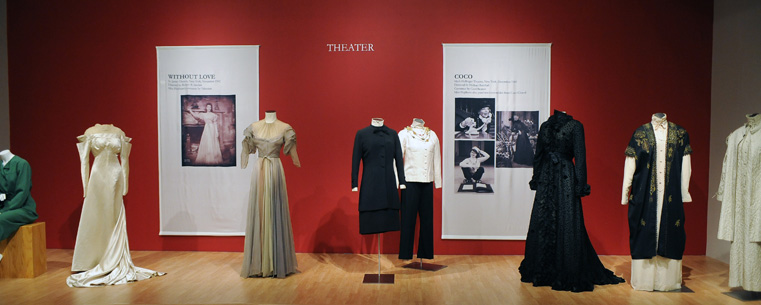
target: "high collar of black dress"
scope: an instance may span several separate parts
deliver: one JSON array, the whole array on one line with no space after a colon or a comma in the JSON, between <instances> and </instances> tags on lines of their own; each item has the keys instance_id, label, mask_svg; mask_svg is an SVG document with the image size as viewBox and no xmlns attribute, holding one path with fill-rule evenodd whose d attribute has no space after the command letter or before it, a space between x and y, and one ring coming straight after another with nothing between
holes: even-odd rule
<instances>
[{"instance_id":1,"label":"high collar of black dress","mask_svg":"<svg viewBox=\"0 0 761 305\"><path fill-rule=\"evenodd\" d=\"M554 121L561 122L565 122L572 119L573 117L562 111L556 110L554 110L554 112L553 116L549 119L553 119Z\"/></svg>"},{"instance_id":2,"label":"high collar of black dress","mask_svg":"<svg viewBox=\"0 0 761 305\"><path fill-rule=\"evenodd\" d=\"M380 133L387 134L391 134L390 129L384 125L382 126L373 126L371 124L371 127L373 127L373 133Z\"/></svg>"}]
</instances>

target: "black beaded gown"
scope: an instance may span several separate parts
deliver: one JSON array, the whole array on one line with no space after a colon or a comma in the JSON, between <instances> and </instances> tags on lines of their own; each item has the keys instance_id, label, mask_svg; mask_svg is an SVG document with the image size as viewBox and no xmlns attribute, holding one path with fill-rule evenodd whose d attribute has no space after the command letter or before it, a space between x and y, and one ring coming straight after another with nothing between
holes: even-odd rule
<instances>
[{"instance_id":1,"label":"black beaded gown","mask_svg":"<svg viewBox=\"0 0 761 305\"><path fill-rule=\"evenodd\" d=\"M529 282L536 286L551 286L553 290L580 292L594 290L594 285L615 284L625 281L605 268L599 259L588 237L584 222L581 197L590 194L590 187L587 183L584 134L583 125L569 115L557 110L540 128L534 160L534 171L530 186L536 193L526 240L525 257L519 268L522 282Z\"/></svg>"}]
</instances>

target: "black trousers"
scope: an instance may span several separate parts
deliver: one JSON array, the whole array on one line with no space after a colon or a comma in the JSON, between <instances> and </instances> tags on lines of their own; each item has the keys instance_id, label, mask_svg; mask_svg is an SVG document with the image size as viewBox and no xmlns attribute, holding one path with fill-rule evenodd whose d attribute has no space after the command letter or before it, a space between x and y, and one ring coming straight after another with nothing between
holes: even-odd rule
<instances>
[{"instance_id":1,"label":"black trousers","mask_svg":"<svg viewBox=\"0 0 761 305\"><path fill-rule=\"evenodd\" d=\"M433 236L433 193L434 183L405 182L406 189L402 189L401 220L401 229L400 238L399 259L412 259L413 252L416 221L419 213L420 223L420 227L417 258L433 259L434 255Z\"/></svg>"},{"instance_id":2,"label":"black trousers","mask_svg":"<svg viewBox=\"0 0 761 305\"><path fill-rule=\"evenodd\" d=\"M479 167L474 173L472 173L470 168L461 167L462 171L465 178L468 179L476 180L480 180L484 173L484 169L483 167Z\"/></svg>"}]
</instances>

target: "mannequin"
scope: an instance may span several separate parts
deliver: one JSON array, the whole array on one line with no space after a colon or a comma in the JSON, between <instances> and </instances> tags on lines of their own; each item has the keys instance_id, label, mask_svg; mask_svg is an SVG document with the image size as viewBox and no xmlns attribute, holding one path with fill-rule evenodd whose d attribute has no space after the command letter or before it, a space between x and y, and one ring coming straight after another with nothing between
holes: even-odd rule
<instances>
[{"instance_id":1,"label":"mannequin","mask_svg":"<svg viewBox=\"0 0 761 305\"><path fill-rule=\"evenodd\" d=\"M16 232L20 226L32 223L38 218L36 211L36 204L30 193L32 186L31 167L27 161L11 153L10 150L4 150L0 152L0 159L2 159L2 169L0 169L0 240L6 239ZM2 259L2 255L0 255L0 260Z\"/></svg>"},{"instance_id":2,"label":"mannequin","mask_svg":"<svg viewBox=\"0 0 761 305\"><path fill-rule=\"evenodd\" d=\"M407 188L402 191L401 219L402 219L399 256L400 259L412 259L416 221L419 214L420 222L420 229L417 258L422 259L434 259L433 245L433 188L441 188L441 158L439 141L435 132L426 127L423 119L414 118L411 125L401 130L399 134L404 160L404 168Z\"/></svg>"},{"instance_id":3,"label":"mannequin","mask_svg":"<svg viewBox=\"0 0 761 305\"><path fill-rule=\"evenodd\" d=\"M371 121L371 126L377 127L381 127L384 126L384 119L382 118L372 118ZM399 189L404 189L407 187L403 184L399 184ZM357 192L358 191L358 187L354 187L350 190L353 192Z\"/></svg>"},{"instance_id":4,"label":"mannequin","mask_svg":"<svg viewBox=\"0 0 761 305\"><path fill-rule=\"evenodd\" d=\"M80 171L82 182L84 199L72 261L72 271L76 272L89 270L94 268L102 258L112 237L112 233L117 224L119 212L123 205L123 197L128 191L130 140L121 129L111 124L96 124L85 130L84 134L77 137L77 147L80 159ZM92 166L96 177L91 177L90 158L91 151L94 141L98 141L100 150L120 156L121 163L116 159L105 158L106 154L95 160L103 160ZM108 194L102 198L114 198L107 203L98 197L101 191ZM119 183L107 183L113 179ZM110 169L104 172L101 167ZM95 194L90 197L89 192ZM112 172L117 174L110 176Z\"/></svg>"},{"instance_id":5,"label":"mannequin","mask_svg":"<svg viewBox=\"0 0 761 305\"><path fill-rule=\"evenodd\" d=\"M631 285L636 290L657 291L669 291L681 288L682 276L682 258L685 240L683 203L692 201L688 189L691 172L691 149L687 132L680 126L668 121L665 113L654 113L651 118L651 122L641 126L635 132L626 150L626 156L621 204L625 205L632 203L629 207L630 243L632 258L632 274ZM648 191L654 188L657 192Z\"/></svg>"},{"instance_id":6,"label":"mannequin","mask_svg":"<svg viewBox=\"0 0 761 305\"><path fill-rule=\"evenodd\" d=\"M129 164L129 155L132 147L131 140L120 128L110 124L96 124L85 131L84 135L77 137L84 194L84 199L72 264L72 271L85 271L80 273L73 274L67 278L66 282L69 287L95 287L124 284L147 279L166 274L135 266L131 258L128 239L126 215L123 197L128 192ZM95 156L90 170L90 153Z\"/></svg>"},{"instance_id":7,"label":"mannequin","mask_svg":"<svg viewBox=\"0 0 761 305\"><path fill-rule=\"evenodd\" d=\"M604 266L597 255L591 242L584 223L582 204L582 197L591 194L591 187L587 182L587 163L586 148L583 124L570 115L556 110L540 127L536 143L536 151L532 177L528 187L536 191L526 238L525 253L519 267L522 282L531 283L535 286L550 286L554 290L578 292L585 291L593 291L596 285L618 284L624 281Z\"/></svg>"},{"instance_id":8,"label":"mannequin","mask_svg":"<svg viewBox=\"0 0 761 305\"><path fill-rule=\"evenodd\" d=\"M2 165L5 166L11 159L14 155L11 151L6 149L7 150L4 150L0 151L0 159L2 159Z\"/></svg>"},{"instance_id":9,"label":"mannequin","mask_svg":"<svg viewBox=\"0 0 761 305\"><path fill-rule=\"evenodd\" d=\"M263 119L249 125L244 131L241 155L241 169L247 168L251 154L258 154L252 168L244 246L243 262L240 275L245 278L254 277L272 277L283 278L296 272L298 267L295 250L284 168L280 157L281 153L290 157L294 166L301 167L297 151L297 138L294 129L288 124L277 119L275 110L267 110Z\"/></svg>"},{"instance_id":10,"label":"mannequin","mask_svg":"<svg viewBox=\"0 0 761 305\"><path fill-rule=\"evenodd\" d=\"M14 155L9 150L5 149L7 150L0 151L0 159L2 159L2 166L4 167L11 159ZM4 193L0 193L0 202L4 201L6 199L6 195Z\"/></svg>"},{"instance_id":11,"label":"mannequin","mask_svg":"<svg viewBox=\"0 0 761 305\"><path fill-rule=\"evenodd\" d=\"M761 288L761 235L761 215L758 208L761 204L761 146L761 117L756 113L746 114L746 123L731 133L726 140L727 148L723 162L720 186L716 194L717 198L721 203L721 212L717 237L722 240L731 241L728 287L741 287L746 291L754 292L753 299L759 299Z\"/></svg>"},{"instance_id":12,"label":"mannequin","mask_svg":"<svg viewBox=\"0 0 761 305\"><path fill-rule=\"evenodd\" d=\"M355 138L353 150L351 180L353 191L359 190L360 234L372 234L399 230L399 213L400 205L398 189L406 189L401 146L396 131L384 125L384 120L380 118L372 118L371 125L357 131ZM360 188L359 181L359 172L360 164L363 164L362 183Z\"/></svg>"},{"instance_id":13,"label":"mannequin","mask_svg":"<svg viewBox=\"0 0 761 305\"><path fill-rule=\"evenodd\" d=\"M11 150L2 150L4 151L0 151L0 159L2 159L2 166L4 167L10 160L14 155L9 151ZM0 193L0 202L4 201L6 199L6 195L2 193Z\"/></svg>"},{"instance_id":14,"label":"mannequin","mask_svg":"<svg viewBox=\"0 0 761 305\"><path fill-rule=\"evenodd\" d=\"M353 191L359 190L359 233L363 235L372 234L377 234L379 255L379 267L378 274L366 274L364 283L393 283L393 275L381 275L380 260L380 233L400 230L400 202L398 189L405 189L405 178L401 145L396 131L385 126L382 118L372 118L371 125L357 131L353 147L351 181ZM359 172L360 164L362 164L362 183L360 188L359 181Z\"/></svg>"},{"instance_id":15,"label":"mannequin","mask_svg":"<svg viewBox=\"0 0 761 305\"><path fill-rule=\"evenodd\" d=\"M265 116L264 121L267 123L272 123L276 121L277 119L276 111L272 110L269 110L265 112Z\"/></svg>"}]
</instances>

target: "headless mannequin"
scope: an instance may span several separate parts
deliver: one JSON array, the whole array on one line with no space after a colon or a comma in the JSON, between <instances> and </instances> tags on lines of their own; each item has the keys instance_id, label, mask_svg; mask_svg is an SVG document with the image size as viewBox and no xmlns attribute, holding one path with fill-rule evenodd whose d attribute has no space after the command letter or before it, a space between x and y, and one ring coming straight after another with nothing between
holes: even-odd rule
<instances>
[{"instance_id":1,"label":"headless mannequin","mask_svg":"<svg viewBox=\"0 0 761 305\"><path fill-rule=\"evenodd\" d=\"M378 274L365 274L365 277L363 283L393 283L394 274L381 274L381 260L380 256L381 250L381 233L376 233L378 242ZM371 118L371 126L376 127L380 127L384 126L384 120L381 118ZM400 184L398 189L406 189L405 185ZM358 187L352 188L352 192L358 192Z\"/></svg>"},{"instance_id":2,"label":"headless mannequin","mask_svg":"<svg viewBox=\"0 0 761 305\"><path fill-rule=\"evenodd\" d=\"M277 119L276 111L272 110L269 110L265 112L265 116L264 121L267 123L272 123L276 121Z\"/></svg>"},{"instance_id":3,"label":"headless mannequin","mask_svg":"<svg viewBox=\"0 0 761 305\"><path fill-rule=\"evenodd\" d=\"M410 183L411 187L405 192L414 192L416 195L409 199L410 201L402 205L402 231L412 232L411 235L408 233L402 233L402 236L408 235L409 237L408 241L400 240L400 249L405 247L401 244L406 243L410 245L414 244L414 237L415 223L418 217L421 217L420 224L427 228L426 222L432 224L433 220L430 218L430 222L424 221L425 216L421 206L425 206L424 201L422 197L420 188L415 188L415 183ZM434 271L444 268L446 266L434 264L429 264L423 263L423 258L418 255L419 262L413 262L402 266L402 267L416 269ZM419 118L414 118L410 126L413 133L422 138L421 134L425 135L430 130L425 125L425 121ZM438 178L434 177L432 181L419 180L414 182L425 183L427 182L435 184L435 188L441 188L438 182L433 182ZM405 219L411 219L412 226L410 231L409 226L410 222L405 222ZM410 182L410 175L405 172L407 182ZM405 212L405 209L412 209L413 215L408 212ZM432 242L430 248L432 249L428 250L431 254L433 253ZM423 247L422 241L418 243L419 247ZM401 258L399 259L408 260L412 258ZM430 228L431 234L433 230L431 224ZM432 188L430 200L432 201ZM421 234L423 233L423 228L421 228ZM421 254L420 249L417 255ZM400 141L402 137L400 131ZM435 138L435 134L430 136ZM424 141L428 142L427 137ZM429 208L432 209L432 203ZM438 148L438 144L434 147ZM424 238L421 236L421 240ZM407 145L403 143L402 145Z\"/></svg>"},{"instance_id":4,"label":"headless mannequin","mask_svg":"<svg viewBox=\"0 0 761 305\"><path fill-rule=\"evenodd\" d=\"M95 124L95 125L87 129L85 132L86 135L104 133L109 133L118 134L124 136L125 136L125 134L120 128L116 127L112 124Z\"/></svg>"},{"instance_id":5,"label":"headless mannequin","mask_svg":"<svg viewBox=\"0 0 761 305\"><path fill-rule=\"evenodd\" d=\"M270 124L274 123L277 119L276 111L274 110L267 110L266 112L265 110L265 115L264 119L263 119L265 123ZM301 167L300 164L297 154L294 153L290 155L292 159L295 166L297 167Z\"/></svg>"},{"instance_id":6,"label":"headless mannequin","mask_svg":"<svg viewBox=\"0 0 761 305\"><path fill-rule=\"evenodd\" d=\"M6 149L7 150L4 150L0 151L0 159L2 159L2 165L5 166L11 159L14 155L11 151Z\"/></svg>"},{"instance_id":7,"label":"headless mannequin","mask_svg":"<svg viewBox=\"0 0 761 305\"><path fill-rule=\"evenodd\" d=\"M414 118L412 123L411 126L411 127L416 128L424 128L424 126L425 122L421 119L417 118Z\"/></svg>"},{"instance_id":8,"label":"headless mannequin","mask_svg":"<svg viewBox=\"0 0 761 305\"><path fill-rule=\"evenodd\" d=\"M0 242L10 236L5 233L14 232L22 225L31 223L38 218L35 209L35 203L29 195L29 190L21 185L26 185L31 189L31 181L24 183L24 177L31 179L30 173L20 174L25 171L20 166L7 164L16 156L7 149L0 150L0 157L2 168L9 170L2 173L4 183L10 180L15 182L5 186L12 188L7 191L20 190L14 194L10 194L0 193L0 218ZM25 160L19 157L14 161L26 164L26 168L29 167ZM20 204L17 198L29 197ZM26 192L26 196L15 196ZM4 252L5 246L0 248L0 252ZM4 259L2 253L0 253L0 260Z\"/></svg>"},{"instance_id":9,"label":"headless mannequin","mask_svg":"<svg viewBox=\"0 0 761 305\"><path fill-rule=\"evenodd\" d=\"M2 160L2 165L5 166L10 159L14 156L9 150L2 150L4 151L0 151L0 157ZM6 197L6 195L1 193L0 194L0 202L5 201ZM0 259L1 261L3 257L2 254L0 254Z\"/></svg>"},{"instance_id":10,"label":"headless mannequin","mask_svg":"<svg viewBox=\"0 0 761 305\"><path fill-rule=\"evenodd\" d=\"M7 150L0 151L0 159L2 159L2 166L4 167L14 156L15 155L10 152L10 150L5 149ZM4 194L0 193L0 202L5 201L6 198L6 194Z\"/></svg>"},{"instance_id":11,"label":"headless mannequin","mask_svg":"<svg viewBox=\"0 0 761 305\"><path fill-rule=\"evenodd\" d=\"M648 259L632 259L632 278L630 282L634 290L657 291L667 291L681 288L682 261L658 256ZM626 206L629 202L629 196L633 180L633 176L636 169L636 161L634 157L627 156L625 162L621 204ZM688 190L691 174L691 155L687 154L682 158L681 187L682 203L693 202ZM668 122L665 113L654 113L652 124L656 126L656 119L662 119L666 125L658 131L654 126L655 139L657 144L653 145L654 150L660 150L659 145L663 145L663 153L658 153L659 158L665 159L665 150L668 133ZM660 223L664 201L664 189L660 186L657 190L659 199L656 218ZM662 178L653 178L663 182L666 168L658 168L658 175ZM656 245L659 236L660 224L656 230Z\"/></svg>"},{"instance_id":12,"label":"headless mannequin","mask_svg":"<svg viewBox=\"0 0 761 305\"><path fill-rule=\"evenodd\" d=\"M627 205L633 177L635 169L635 159L632 157L627 157L625 162L624 179L621 205ZM682 167L683 167L682 176L682 194L684 203L693 202L688 190L691 174L691 156L688 155L684 157ZM661 119L665 117L666 113L656 113L652 115Z\"/></svg>"},{"instance_id":13,"label":"headless mannequin","mask_svg":"<svg viewBox=\"0 0 761 305\"><path fill-rule=\"evenodd\" d=\"M372 118L371 122L371 126L378 127L382 127L384 124L384 119L380 118ZM404 184L400 184L399 187L399 189L406 189L406 187ZM353 192L357 192L358 191L358 187L354 187L351 191Z\"/></svg>"},{"instance_id":14,"label":"headless mannequin","mask_svg":"<svg viewBox=\"0 0 761 305\"><path fill-rule=\"evenodd\" d=\"M428 128L423 125L425 125L425 121L419 118L414 118L412 123L410 126L414 129L418 129L425 130ZM434 188L441 188L441 185L439 185ZM404 187L399 187L402 189L404 189Z\"/></svg>"}]
</instances>

